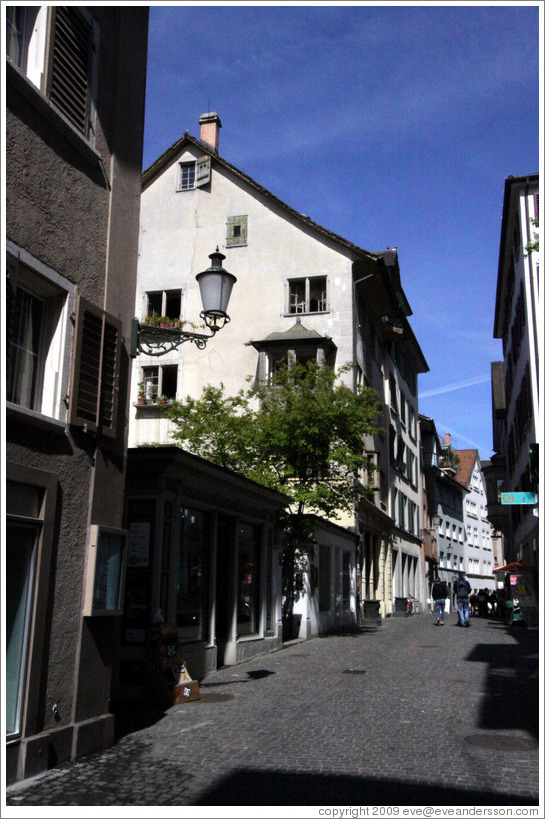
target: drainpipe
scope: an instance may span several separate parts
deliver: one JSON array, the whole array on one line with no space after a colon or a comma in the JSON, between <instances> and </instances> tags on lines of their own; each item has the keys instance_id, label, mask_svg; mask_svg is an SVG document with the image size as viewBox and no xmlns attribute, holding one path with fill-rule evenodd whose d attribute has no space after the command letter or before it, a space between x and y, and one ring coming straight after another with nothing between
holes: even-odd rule
<instances>
[{"instance_id":1,"label":"drainpipe","mask_svg":"<svg viewBox=\"0 0 545 819\"><path fill-rule=\"evenodd\" d=\"M534 354L533 365L534 375L537 375L537 362L539 361L538 352L538 344L536 328L537 326L537 316L536 295L534 287L534 277L533 252L527 252L530 300L530 311L532 323L533 349ZM531 228L528 205L528 197L529 183L527 182L525 186L525 210L526 234L529 242L531 237ZM538 407L537 396L534 396L534 390L537 385L537 379L535 376L532 380L533 389L532 390L532 399L535 407Z\"/></svg>"}]
</instances>

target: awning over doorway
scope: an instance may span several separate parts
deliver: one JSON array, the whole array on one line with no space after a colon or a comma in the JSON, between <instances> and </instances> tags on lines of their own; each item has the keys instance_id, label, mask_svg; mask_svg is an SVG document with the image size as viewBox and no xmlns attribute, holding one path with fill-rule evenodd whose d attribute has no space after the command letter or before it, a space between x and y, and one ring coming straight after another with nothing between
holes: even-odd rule
<instances>
[{"instance_id":1,"label":"awning over doorway","mask_svg":"<svg viewBox=\"0 0 545 819\"><path fill-rule=\"evenodd\" d=\"M494 567L492 571L494 573L512 573L514 574L524 572L535 572L535 568L517 562L513 562L502 566Z\"/></svg>"}]
</instances>

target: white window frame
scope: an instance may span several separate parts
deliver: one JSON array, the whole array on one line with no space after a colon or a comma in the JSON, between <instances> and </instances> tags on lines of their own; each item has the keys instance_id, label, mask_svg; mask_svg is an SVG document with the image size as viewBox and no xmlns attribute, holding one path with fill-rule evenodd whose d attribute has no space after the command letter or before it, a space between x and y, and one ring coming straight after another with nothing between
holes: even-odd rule
<instances>
[{"instance_id":1,"label":"white window frame","mask_svg":"<svg viewBox=\"0 0 545 819\"><path fill-rule=\"evenodd\" d=\"M24 407L16 402L11 405L28 412L37 413L61 421L66 419L67 411L65 399L67 395L70 375L70 352L74 329L68 319L74 308L75 300L75 286L62 276L25 251L8 242L7 268L8 276L7 287L12 288L12 292L16 293L18 288L41 300L43 305L43 314L40 333L37 380L35 398L32 407Z\"/></svg>"},{"instance_id":2,"label":"white window frame","mask_svg":"<svg viewBox=\"0 0 545 819\"><path fill-rule=\"evenodd\" d=\"M209 183L211 178L211 157L206 155L197 159L184 159L178 163L178 167L176 185L176 192L183 192L196 189ZM191 179L188 182L184 181L184 168L192 169Z\"/></svg>"},{"instance_id":3,"label":"white window frame","mask_svg":"<svg viewBox=\"0 0 545 819\"><path fill-rule=\"evenodd\" d=\"M300 277L292 277L286 280L285 311L285 315L297 315L323 313L330 312L330 295L329 276L326 274L316 274L316 275ZM325 298L318 300L318 309L314 310L311 309L312 285L317 283L322 280L325 285ZM302 285L304 286L304 298L296 303L292 305L292 286Z\"/></svg>"},{"instance_id":4,"label":"white window frame","mask_svg":"<svg viewBox=\"0 0 545 819\"><path fill-rule=\"evenodd\" d=\"M161 312L157 315L166 316L172 319L182 319L184 303L184 291L180 288L174 288L168 289L149 290L145 292L145 314L146 316L150 315L150 296L160 296L161 300ZM173 293L177 297L179 293L179 314L176 316L168 316L167 307L169 299L173 298Z\"/></svg>"},{"instance_id":5,"label":"white window frame","mask_svg":"<svg viewBox=\"0 0 545 819\"><path fill-rule=\"evenodd\" d=\"M52 74L53 66L51 56L55 25L56 7L44 5L38 8L37 17L33 16L31 7L23 17L21 35L21 51L18 59L10 61L18 70L40 93L71 130L93 146L95 142L96 118L96 101L98 81L98 62L99 28L93 17L81 6L70 8L70 13L78 14L90 28L90 48L87 83L88 103L86 126L83 130L71 120L69 113L50 99L48 87Z\"/></svg>"},{"instance_id":6,"label":"white window frame","mask_svg":"<svg viewBox=\"0 0 545 819\"><path fill-rule=\"evenodd\" d=\"M155 403L158 396L163 395L163 372L165 368L174 367L177 369L176 382L176 387L175 396L169 398L169 400L176 398L178 393L179 373L179 368L178 364L166 363L164 364L147 364L142 366L142 377L141 379L144 384L145 396L148 401ZM152 370L157 370L157 375L156 380L148 373Z\"/></svg>"}]
</instances>

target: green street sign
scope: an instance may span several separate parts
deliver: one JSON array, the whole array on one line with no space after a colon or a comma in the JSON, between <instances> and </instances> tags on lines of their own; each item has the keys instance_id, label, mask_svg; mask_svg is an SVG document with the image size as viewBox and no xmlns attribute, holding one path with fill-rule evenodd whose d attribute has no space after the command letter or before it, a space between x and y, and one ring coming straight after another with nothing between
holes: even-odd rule
<instances>
[{"instance_id":1,"label":"green street sign","mask_svg":"<svg viewBox=\"0 0 545 819\"><path fill-rule=\"evenodd\" d=\"M537 505L537 497L536 493L528 492L503 492L501 495L501 505L515 505L526 504Z\"/></svg>"}]
</instances>

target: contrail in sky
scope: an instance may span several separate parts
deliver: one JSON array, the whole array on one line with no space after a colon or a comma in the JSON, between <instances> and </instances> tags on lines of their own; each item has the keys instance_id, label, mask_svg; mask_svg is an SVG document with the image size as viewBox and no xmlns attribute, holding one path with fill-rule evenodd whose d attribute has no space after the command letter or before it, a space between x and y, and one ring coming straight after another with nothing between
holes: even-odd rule
<instances>
[{"instance_id":1,"label":"contrail in sky","mask_svg":"<svg viewBox=\"0 0 545 819\"><path fill-rule=\"evenodd\" d=\"M419 393L419 398L424 398L438 395L476 385L490 381L490 373L489 375L476 377L472 379L467 380L454 383L421 393Z\"/></svg>"}]
</instances>

